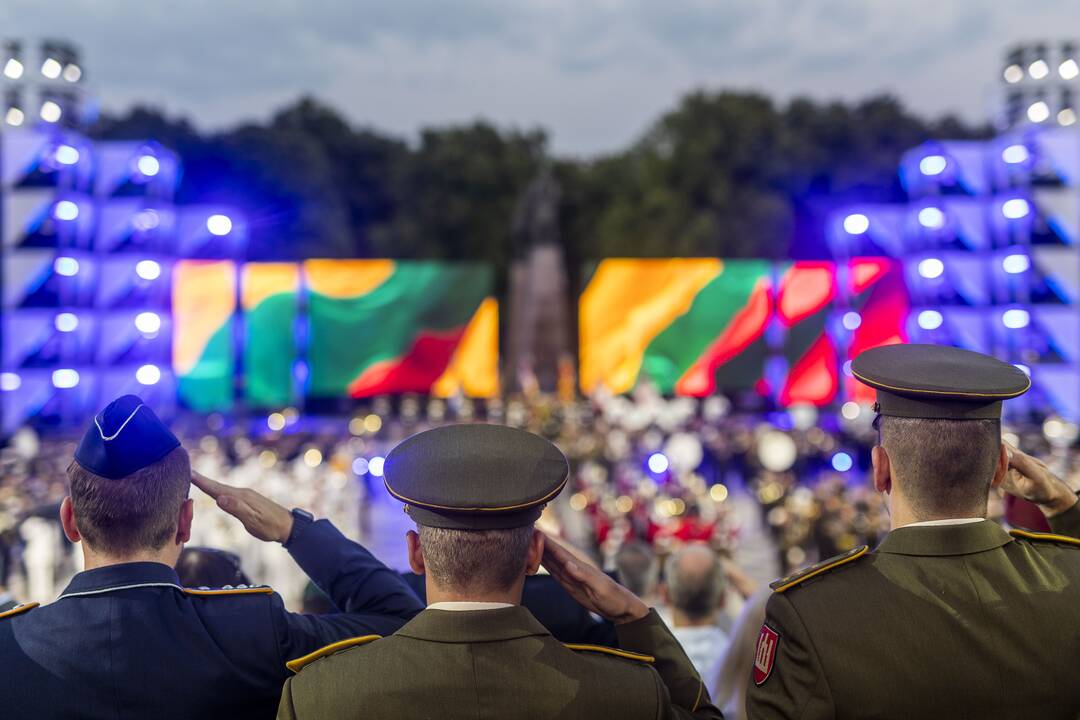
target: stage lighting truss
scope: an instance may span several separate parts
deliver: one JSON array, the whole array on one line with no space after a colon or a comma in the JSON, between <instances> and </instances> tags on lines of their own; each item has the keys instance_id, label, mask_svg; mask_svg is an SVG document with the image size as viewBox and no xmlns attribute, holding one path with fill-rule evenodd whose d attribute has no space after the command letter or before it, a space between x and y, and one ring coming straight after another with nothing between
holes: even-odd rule
<instances>
[{"instance_id":1,"label":"stage lighting truss","mask_svg":"<svg viewBox=\"0 0 1080 720\"><path fill-rule=\"evenodd\" d=\"M42 42L35 53L27 51L23 42L16 40L7 40L0 51L0 83L6 84L5 103L2 112L3 127L64 124L72 127L81 121L82 88L85 73L78 50L70 43L50 40Z\"/></svg>"},{"instance_id":2,"label":"stage lighting truss","mask_svg":"<svg viewBox=\"0 0 1080 720\"><path fill-rule=\"evenodd\" d=\"M1002 106L1001 125L1006 128L1016 127L1024 124L1070 126L1076 124L1078 117L1073 95L1075 84L1080 81L1080 58L1077 54L1075 42L1064 42L1056 44L1040 43L1016 46L1007 53L1001 76L1005 87Z\"/></svg>"}]
</instances>

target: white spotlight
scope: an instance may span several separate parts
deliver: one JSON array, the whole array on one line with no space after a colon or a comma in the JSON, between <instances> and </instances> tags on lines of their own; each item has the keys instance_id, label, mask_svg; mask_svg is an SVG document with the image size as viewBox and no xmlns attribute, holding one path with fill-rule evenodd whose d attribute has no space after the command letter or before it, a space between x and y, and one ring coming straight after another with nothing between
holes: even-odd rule
<instances>
[{"instance_id":1,"label":"white spotlight","mask_svg":"<svg viewBox=\"0 0 1080 720\"><path fill-rule=\"evenodd\" d=\"M135 269L137 275L141 278L149 281L156 280L161 274L161 267L159 263L153 260L142 260L137 263Z\"/></svg>"},{"instance_id":2,"label":"white spotlight","mask_svg":"<svg viewBox=\"0 0 1080 720\"><path fill-rule=\"evenodd\" d=\"M947 167L947 160L944 156L937 154L924 156L920 161L919 166L921 173L928 176L936 176L941 174Z\"/></svg>"},{"instance_id":3,"label":"white spotlight","mask_svg":"<svg viewBox=\"0 0 1080 720\"><path fill-rule=\"evenodd\" d=\"M224 236L229 234L232 229L232 221L228 216L221 214L210 215L206 222L207 231L216 236Z\"/></svg>"},{"instance_id":4,"label":"white spotlight","mask_svg":"<svg viewBox=\"0 0 1080 720\"><path fill-rule=\"evenodd\" d=\"M934 279L940 277L944 271L944 264L940 259L931 257L920 261L918 267L918 272L921 277L928 279Z\"/></svg>"},{"instance_id":5,"label":"white spotlight","mask_svg":"<svg viewBox=\"0 0 1080 720\"><path fill-rule=\"evenodd\" d=\"M75 258L64 256L54 259L54 271L59 275L68 277L76 275L79 270L79 263Z\"/></svg>"},{"instance_id":6,"label":"white spotlight","mask_svg":"<svg viewBox=\"0 0 1080 720\"><path fill-rule=\"evenodd\" d=\"M157 211L153 209L145 209L136 214L132 220L132 224L135 229L141 231L148 231L157 228L160 224L160 217Z\"/></svg>"},{"instance_id":7,"label":"white spotlight","mask_svg":"<svg viewBox=\"0 0 1080 720\"><path fill-rule=\"evenodd\" d=\"M140 367L136 372L136 380L141 384L146 386L157 384L162 376L160 370L156 365L148 364Z\"/></svg>"},{"instance_id":8,"label":"white spotlight","mask_svg":"<svg viewBox=\"0 0 1080 720\"><path fill-rule=\"evenodd\" d=\"M1036 80L1041 80L1048 76L1049 72L1049 67L1045 60L1039 59L1031 63L1028 68L1028 72L1031 77Z\"/></svg>"},{"instance_id":9,"label":"white spotlight","mask_svg":"<svg viewBox=\"0 0 1080 720\"><path fill-rule=\"evenodd\" d=\"M56 369L52 375L52 381L55 388L62 389L68 389L76 387L79 383L80 378L78 372L73 369Z\"/></svg>"},{"instance_id":10,"label":"white spotlight","mask_svg":"<svg viewBox=\"0 0 1080 720\"><path fill-rule=\"evenodd\" d=\"M940 327L943 323L943 317L941 313L935 310L924 310L919 313L917 320L919 327L926 330L934 330Z\"/></svg>"},{"instance_id":11,"label":"white spotlight","mask_svg":"<svg viewBox=\"0 0 1080 720\"><path fill-rule=\"evenodd\" d=\"M160 164L158 159L152 155L143 155L138 158L137 167L140 173L147 177L152 177L157 175L160 169Z\"/></svg>"},{"instance_id":12,"label":"white spotlight","mask_svg":"<svg viewBox=\"0 0 1080 720\"><path fill-rule=\"evenodd\" d=\"M1008 219L1019 219L1028 215L1030 211L1029 203L1025 199L1019 198L1014 198L1004 202L1001 207L1001 211L1004 217Z\"/></svg>"},{"instance_id":13,"label":"white spotlight","mask_svg":"<svg viewBox=\"0 0 1080 720\"><path fill-rule=\"evenodd\" d=\"M862 320L860 314L854 311L849 311L842 316L842 324L844 328L850 331L854 331L860 327Z\"/></svg>"},{"instance_id":14,"label":"white spotlight","mask_svg":"<svg viewBox=\"0 0 1080 720\"><path fill-rule=\"evenodd\" d=\"M77 219L79 215L79 207L75 202L68 200L62 200L56 203L53 213L58 220L70 221Z\"/></svg>"},{"instance_id":15,"label":"white spotlight","mask_svg":"<svg viewBox=\"0 0 1080 720\"><path fill-rule=\"evenodd\" d=\"M18 374L11 372L0 373L0 390L5 391L13 391L19 389L21 386L21 378Z\"/></svg>"},{"instance_id":16,"label":"white spotlight","mask_svg":"<svg viewBox=\"0 0 1080 720\"><path fill-rule=\"evenodd\" d=\"M79 162L80 154L77 148L64 144L57 147L54 156L57 162L63 165L73 165Z\"/></svg>"},{"instance_id":17,"label":"white spotlight","mask_svg":"<svg viewBox=\"0 0 1080 720\"><path fill-rule=\"evenodd\" d=\"M78 317L74 313L64 312L56 315L54 319L54 324L57 331L66 333L74 331L78 327L79 323Z\"/></svg>"},{"instance_id":18,"label":"white spotlight","mask_svg":"<svg viewBox=\"0 0 1080 720\"><path fill-rule=\"evenodd\" d=\"M1048 104L1044 101L1039 100L1033 103L1028 107L1027 114L1028 119L1034 123L1039 123L1043 122L1049 118L1050 112Z\"/></svg>"},{"instance_id":19,"label":"white spotlight","mask_svg":"<svg viewBox=\"0 0 1080 720\"><path fill-rule=\"evenodd\" d=\"M1030 267L1030 260L1028 256L1024 254L1013 254L1005 257L1002 262L1003 269L1006 273L1013 274L1018 274L1027 271Z\"/></svg>"},{"instance_id":20,"label":"white spotlight","mask_svg":"<svg viewBox=\"0 0 1080 720\"><path fill-rule=\"evenodd\" d=\"M1013 308L1015 309L1006 310L1002 315L1002 322L1005 327L1012 329L1018 329L1026 327L1030 323L1030 318L1029 314L1026 310Z\"/></svg>"},{"instance_id":21,"label":"white spotlight","mask_svg":"<svg viewBox=\"0 0 1080 720\"><path fill-rule=\"evenodd\" d=\"M1058 124L1062 126L1071 126L1077 122L1077 115L1075 110L1071 108L1064 108L1058 112L1057 117Z\"/></svg>"},{"instance_id":22,"label":"white spotlight","mask_svg":"<svg viewBox=\"0 0 1080 720\"><path fill-rule=\"evenodd\" d=\"M62 74L65 81L72 83L76 83L81 79L82 71L80 67L74 63L70 63L65 66Z\"/></svg>"},{"instance_id":23,"label":"white spotlight","mask_svg":"<svg viewBox=\"0 0 1080 720\"><path fill-rule=\"evenodd\" d=\"M14 127L21 126L25 119L25 114L20 108L12 107L7 110L5 117L5 121L10 125Z\"/></svg>"},{"instance_id":24,"label":"white spotlight","mask_svg":"<svg viewBox=\"0 0 1080 720\"><path fill-rule=\"evenodd\" d=\"M1060 77L1066 80L1070 80L1076 78L1080 73L1080 65L1077 64L1076 60L1070 58L1062 62L1059 66L1058 70Z\"/></svg>"},{"instance_id":25,"label":"white spotlight","mask_svg":"<svg viewBox=\"0 0 1080 720\"><path fill-rule=\"evenodd\" d=\"M59 121L62 115L62 109L55 101L48 100L43 102L40 109L40 116L42 120L48 123L55 123Z\"/></svg>"},{"instance_id":26,"label":"white spotlight","mask_svg":"<svg viewBox=\"0 0 1080 720\"><path fill-rule=\"evenodd\" d=\"M54 58L50 57L45 60L41 68L41 74L48 79L56 79L60 77L63 68L60 62Z\"/></svg>"},{"instance_id":27,"label":"white spotlight","mask_svg":"<svg viewBox=\"0 0 1080 720\"><path fill-rule=\"evenodd\" d=\"M867 232L870 224L867 216L860 213L856 213L846 216L843 222L843 227L846 232L853 235L858 235Z\"/></svg>"},{"instance_id":28,"label":"white spotlight","mask_svg":"<svg viewBox=\"0 0 1080 720\"><path fill-rule=\"evenodd\" d=\"M9 58L5 64L3 73L6 77L12 80L18 80L23 75L24 67L22 63L17 58Z\"/></svg>"},{"instance_id":29,"label":"white spotlight","mask_svg":"<svg viewBox=\"0 0 1080 720\"><path fill-rule=\"evenodd\" d=\"M161 319L158 314L151 312L142 312L137 315L134 322L137 330L145 335L151 335L158 332L161 326Z\"/></svg>"},{"instance_id":30,"label":"white spotlight","mask_svg":"<svg viewBox=\"0 0 1080 720\"><path fill-rule=\"evenodd\" d=\"M920 210L918 217L919 223L924 227L931 229L939 229L945 226L945 215L938 207L927 207Z\"/></svg>"},{"instance_id":31,"label":"white spotlight","mask_svg":"<svg viewBox=\"0 0 1080 720\"><path fill-rule=\"evenodd\" d=\"M1015 144L1007 147L1002 151L1002 159L1005 163L1012 164L1017 164L1025 162L1029 159L1030 155L1028 149L1023 144Z\"/></svg>"},{"instance_id":32,"label":"white spotlight","mask_svg":"<svg viewBox=\"0 0 1080 720\"><path fill-rule=\"evenodd\" d=\"M1013 64L1006 67L1003 73L1003 77L1006 82L1010 84L1014 84L1020 82L1023 78L1023 70L1019 65Z\"/></svg>"}]
</instances>

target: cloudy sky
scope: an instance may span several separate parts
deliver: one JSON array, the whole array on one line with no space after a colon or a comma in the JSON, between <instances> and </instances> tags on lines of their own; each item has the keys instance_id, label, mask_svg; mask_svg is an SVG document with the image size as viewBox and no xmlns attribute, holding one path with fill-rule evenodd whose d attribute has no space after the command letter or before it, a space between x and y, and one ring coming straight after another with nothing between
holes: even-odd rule
<instances>
[{"instance_id":1,"label":"cloudy sky","mask_svg":"<svg viewBox=\"0 0 1080 720\"><path fill-rule=\"evenodd\" d=\"M930 114L954 112L973 120L984 120L994 104L1002 50L1010 43L1035 39L1058 40L1076 26L1075 5L1067 0L902 0L350 0L4 0L0 5L0 36L39 39L45 36L67 38L82 46L91 86L105 108L118 110L140 101L186 115L203 128L221 128L245 119L261 119L302 93L311 93L343 110L355 122L410 136L421 126L486 118L508 126L548 128L557 152L585 155L616 149L633 140L683 93L695 87L758 89L782 99L801 93L818 98L856 98L883 91L897 94L915 110Z\"/></svg>"}]
</instances>

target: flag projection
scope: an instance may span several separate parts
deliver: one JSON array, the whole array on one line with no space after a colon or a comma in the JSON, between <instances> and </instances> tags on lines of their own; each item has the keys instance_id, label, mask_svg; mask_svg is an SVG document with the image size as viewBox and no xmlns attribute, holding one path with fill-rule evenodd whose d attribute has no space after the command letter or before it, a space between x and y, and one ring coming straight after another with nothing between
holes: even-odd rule
<instances>
[{"instance_id":1,"label":"flag projection","mask_svg":"<svg viewBox=\"0 0 1080 720\"><path fill-rule=\"evenodd\" d=\"M282 407L293 401L293 367L297 357L296 325L298 295L300 279L299 265L292 263L250 263L243 266L241 284L241 303L244 315L244 343L243 347L244 397L250 405L258 407Z\"/></svg>"},{"instance_id":2,"label":"flag projection","mask_svg":"<svg viewBox=\"0 0 1080 720\"><path fill-rule=\"evenodd\" d=\"M706 258L649 260L612 259L599 262L580 300L581 388L588 393L603 385L617 394L631 390L641 376L648 378L663 392L700 396L719 390L752 389L760 379L766 354L762 337L771 315L770 264L763 260L729 261Z\"/></svg>"},{"instance_id":3,"label":"flag projection","mask_svg":"<svg viewBox=\"0 0 1080 720\"><path fill-rule=\"evenodd\" d=\"M234 352L233 318L236 307L236 265L228 261L180 261L174 265L172 291L173 317L173 364L177 379L179 399L189 408L202 412L231 409L233 401Z\"/></svg>"},{"instance_id":4,"label":"flag projection","mask_svg":"<svg viewBox=\"0 0 1080 720\"><path fill-rule=\"evenodd\" d=\"M310 372L309 395L320 397L363 397L396 392L428 392L445 397L459 392L475 397L492 397L498 394L498 309L492 296L493 278L490 266L470 263L398 262L387 260L310 260L303 264L308 296L308 361Z\"/></svg>"},{"instance_id":5,"label":"flag projection","mask_svg":"<svg viewBox=\"0 0 1080 720\"><path fill-rule=\"evenodd\" d=\"M691 259L603 260L595 266L580 299L580 374L582 390L588 393L602 387L617 393L631 391L640 380L649 379L661 392L699 397L718 392L754 390L784 406L805 403L822 406L837 400L843 375L839 360L880 344L906 341L905 325L909 303L902 272L894 262L880 258L858 258L840 267L829 261L803 261L775 264L761 260L726 261L712 258ZM849 397L865 401L858 388L849 382L843 387Z\"/></svg>"}]
</instances>

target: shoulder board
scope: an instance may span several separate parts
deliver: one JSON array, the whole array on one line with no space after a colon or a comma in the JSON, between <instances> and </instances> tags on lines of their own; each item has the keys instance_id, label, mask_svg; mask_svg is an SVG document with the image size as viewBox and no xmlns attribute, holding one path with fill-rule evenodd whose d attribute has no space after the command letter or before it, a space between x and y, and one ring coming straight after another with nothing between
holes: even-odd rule
<instances>
[{"instance_id":1,"label":"shoulder board","mask_svg":"<svg viewBox=\"0 0 1080 720\"><path fill-rule=\"evenodd\" d=\"M844 553L807 567L770 584L770 588L775 592L782 593L811 578L853 561L868 553L868 548L865 544Z\"/></svg>"},{"instance_id":2,"label":"shoulder board","mask_svg":"<svg viewBox=\"0 0 1080 720\"><path fill-rule=\"evenodd\" d=\"M1013 529L1009 531L1013 537L1023 539L1040 542L1050 542L1061 543L1080 546L1080 539L1057 534L1025 531L1023 530Z\"/></svg>"},{"instance_id":3,"label":"shoulder board","mask_svg":"<svg viewBox=\"0 0 1080 720\"><path fill-rule=\"evenodd\" d=\"M10 617L27 612L28 611L39 606L39 602L30 602L15 606L15 607L3 612L0 612L0 619Z\"/></svg>"},{"instance_id":4,"label":"shoulder board","mask_svg":"<svg viewBox=\"0 0 1080 720\"><path fill-rule=\"evenodd\" d=\"M237 586L225 586L221 588L211 588L207 587L191 588L182 588L184 593L196 596L222 596L256 594L271 594L275 591L268 586L253 586L239 585Z\"/></svg>"},{"instance_id":5,"label":"shoulder board","mask_svg":"<svg viewBox=\"0 0 1080 720\"><path fill-rule=\"evenodd\" d=\"M610 655L645 663L653 663L656 659L652 656L604 646L585 644L574 644L564 643L564 646L571 650L576 651L596 652Z\"/></svg>"},{"instance_id":6,"label":"shoulder board","mask_svg":"<svg viewBox=\"0 0 1080 720\"><path fill-rule=\"evenodd\" d=\"M346 649L367 644L381 638L381 635L368 635L350 638L332 643L304 656L288 661L285 666L293 672L297 673L309 664L315 661Z\"/></svg>"}]
</instances>

